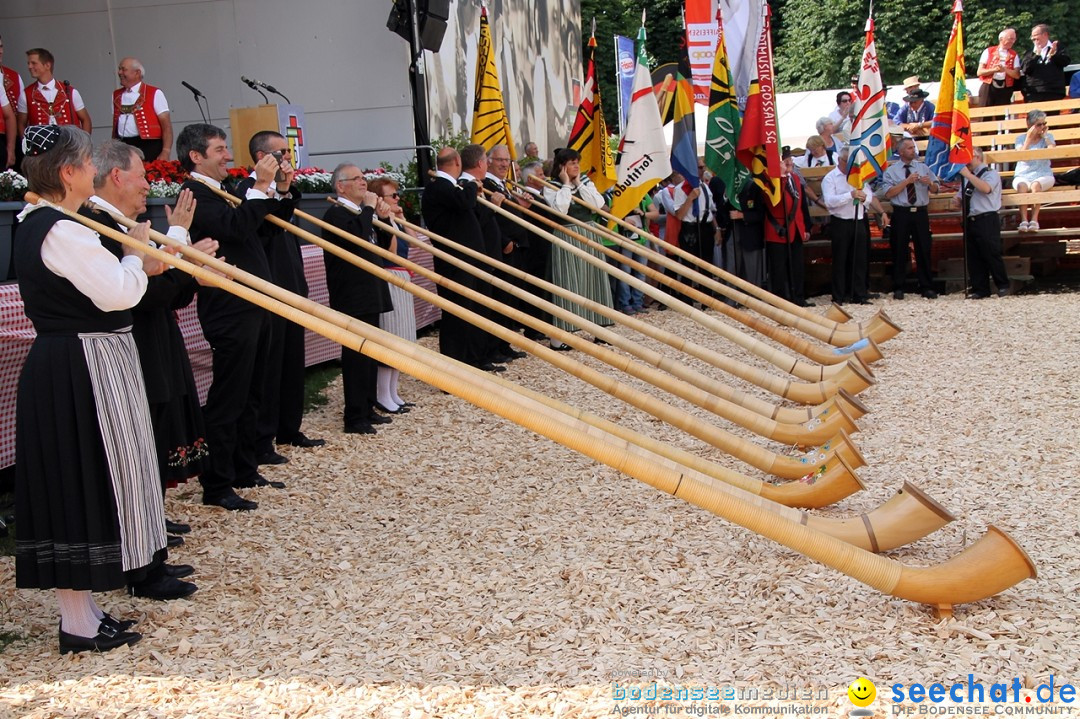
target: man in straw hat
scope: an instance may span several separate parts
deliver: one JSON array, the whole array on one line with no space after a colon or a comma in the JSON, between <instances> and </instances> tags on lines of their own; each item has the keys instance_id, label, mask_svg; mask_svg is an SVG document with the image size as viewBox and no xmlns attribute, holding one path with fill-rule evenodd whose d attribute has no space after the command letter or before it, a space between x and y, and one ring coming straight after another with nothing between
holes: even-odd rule
<instances>
[{"instance_id":1,"label":"man in straw hat","mask_svg":"<svg viewBox=\"0 0 1080 719\"><path fill-rule=\"evenodd\" d=\"M891 118L894 123L900 126L913 136L927 136L935 114L935 106L925 99L930 95L927 91L921 89L918 76L911 76L904 81L905 91L904 104Z\"/></svg>"}]
</instances>

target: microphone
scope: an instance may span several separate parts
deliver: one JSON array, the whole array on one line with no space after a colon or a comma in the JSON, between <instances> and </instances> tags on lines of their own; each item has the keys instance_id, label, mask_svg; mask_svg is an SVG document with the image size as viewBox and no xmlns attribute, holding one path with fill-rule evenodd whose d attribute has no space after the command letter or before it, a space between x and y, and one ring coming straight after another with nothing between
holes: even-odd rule
<instances>
[{"instance_id":1,"label":"microphone","mask_svg":"<svg viewBox=\"0 0 1080 719\"><path fill-rule=\"evenodd\" d=\"M244 76L241 76L241 81L247 85L251 89L259 93L262 97L265 103L268 103L269 101L266 95L258 88L262 83L248 78Z\"/></svg>"},{"instance_id":2,"label":"microphone","mask_svg":"<svg viewBox=\"0 0 1080 719\"><path fill-rule=\"evenodd\" d=\"M248 84L253 90L257 86L282 97L288 102L290 102L287 96L285 96L282 92L278 91L275 87L264 82L254 79L249 79L242 76L241 79Z\"/></svg>"},{"instance_id":3,"label":"microphone","mask_svg":"<svg viewBox=\"0 0 1080 719\"><path fill-rule=\"evenodd\" d=\"M205 96L196 88L191 85L185 81L182 81L181 84L187 89L192 92L195 97L197 98L201 97L205 99Z\"/></svg>"}]
</instances>

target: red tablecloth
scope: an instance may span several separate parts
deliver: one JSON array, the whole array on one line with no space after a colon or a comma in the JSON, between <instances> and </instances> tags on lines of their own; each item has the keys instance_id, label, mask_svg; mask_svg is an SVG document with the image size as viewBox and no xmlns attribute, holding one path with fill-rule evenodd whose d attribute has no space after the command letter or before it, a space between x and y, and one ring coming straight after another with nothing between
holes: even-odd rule
<instances>
[{"instance_id":1,"label":"red tablecloth","mask_svg":"<svg viewBox=\"0 0 1080 719\"><path fill-rule=\"evenodd\" d=\"M15 460L15 404L18 379L24 360L35 337L33 326L23 312L23 303L17 282L0 285L0 468L12 465ZM204 401L212 379L211 349L202 334L196 311L196 302L178 312L179 324L185 339L200 396L200 402ZM302 245L302 251L310 298L324 305L329 304L321 248L313 245ZM308 330L306 334L306 364L309 366L340 358L340 346ZM429 303L417 300L414 305L418 329L440 319L441 311ZM432 256L425 252L412 252L417 263L430 269L432 265ZM435 291L433 283L423 278L414 278L414 282L430 290Z\"/></svg>"}]
</instances>

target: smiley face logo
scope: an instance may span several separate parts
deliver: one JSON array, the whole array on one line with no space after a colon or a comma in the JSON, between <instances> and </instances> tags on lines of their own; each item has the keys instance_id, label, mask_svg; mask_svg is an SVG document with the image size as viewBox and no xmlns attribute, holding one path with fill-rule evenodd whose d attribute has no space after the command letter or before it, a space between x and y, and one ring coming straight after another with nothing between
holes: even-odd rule
<instances>
[{"instance_id":1,"label":"smiley face logo","mask_svg":"<svg viewBox=\"0 0 1080 719\"><path fill-rule=\"evenodd\" d=\"M876 697L876 687L870 680L864 677L861 677L848 686L848 696L853 705L864 708L873 703Z\"/></svg>"}]
</instances>

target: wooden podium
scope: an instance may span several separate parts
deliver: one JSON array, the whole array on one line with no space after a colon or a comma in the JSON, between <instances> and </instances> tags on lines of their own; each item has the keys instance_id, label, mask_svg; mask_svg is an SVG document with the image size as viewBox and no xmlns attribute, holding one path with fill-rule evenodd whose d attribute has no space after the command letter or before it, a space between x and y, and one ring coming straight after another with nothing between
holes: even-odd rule
<instances>
[{"instance_id":1,"label":"wooden podium","mask_svg":"<svg viewBox=\"0 0 1080 719\"><path fill-rule=\"evenodd\" d=\"M286 138L292 150L293 165L298 168L308 167L305 121L302 106L295 104L266 104L253 107L230 109L230 131L235 167L251 167L254 163L248 151L248 143L251 137L259 131L270 130L278 132Z\"/></svg>"}]
</instances>

